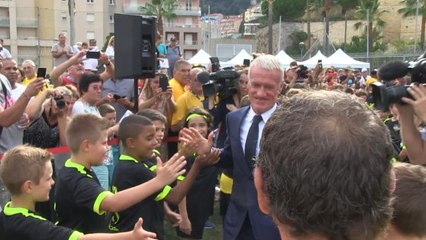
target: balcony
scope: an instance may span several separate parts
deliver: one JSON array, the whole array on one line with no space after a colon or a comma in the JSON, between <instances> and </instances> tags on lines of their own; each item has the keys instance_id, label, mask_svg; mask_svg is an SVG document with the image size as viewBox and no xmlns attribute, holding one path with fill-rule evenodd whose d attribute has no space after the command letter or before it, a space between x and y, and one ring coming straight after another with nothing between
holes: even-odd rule
<instances>
[{"instance_id":1,"label":"balcony","mask_svg":"<svg viewBox=\"0 0 426 240\"><path fill-rule=\"evenodd\" d=\"M175 12L176 15L179 16L193 16L200 17L201 15L201 8L197 7L185 8L187 7L178 7Z\"/></svg>"},{"instance_id":2,"label":"balcony","mask_svg":"<svg viewBox=\"0 0 426 240\"><path fill-rule=\"evenodd\" d=\"M201 29L201 25L199 24L190 24L180 23L176 23L170 24L166 23L165 22L164 27L170 29L175 28L179 28L196 29Z\"/></svg>"},{"instance_id":3,"label":"balcony","mask_svg":"<svg viewBox=\"0 0 426 240\"><path fill-rule=\"evenodd\" d=\"M18 28L38 28L39 24L38 20L36 19L26 18L28 19L17 19L16 23ZM0 27L10 27L10 19L4 18L6 19L0 19Z\"/></svg>"}]
</instances>

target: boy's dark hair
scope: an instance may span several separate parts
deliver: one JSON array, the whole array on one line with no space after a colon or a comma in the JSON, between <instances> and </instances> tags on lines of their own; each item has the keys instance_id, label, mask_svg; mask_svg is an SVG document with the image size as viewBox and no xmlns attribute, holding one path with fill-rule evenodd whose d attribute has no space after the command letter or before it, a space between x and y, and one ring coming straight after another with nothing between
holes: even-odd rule
<instances>
[{"instance_id":1,"label":"boy's dark hair","mask_svg":"<svg viewBox=\"0 0 426 240\"><path fill-rule=\"evenodd\" d=\"M200 115L206 120L209 131L212 129L213 125L213 118L211 114L205 110L197 107L195 108L194 108L186 115L185 120L184 127L188 128L189 119L190 121L191 116L198 115Z\"/></svg>"},{"instance_id":2,"label":"boy's dark hair","mask_svg":"<svg viewBox=\"0 0 426 240\"><path fill-rule=\"evenodd\" d=\"M414 236L421 238L426 236L426 209L424 205L426 201L426 168L423 166L404 163L398 163L394 166L397 182L396 180L395 198L393 202L394 211L392 223L403 235Z\"/></svg>"},{"instance_id":3,"label":"boy's dark hair","mask_svg":"<svg viewBox=\"0 0 426 240\"><path fill-rule=\"evenodd\" d=\"M87 92L90 84L93 83L98 82L102 82L102 80L98 74L93 73L89 72L85 72L82 76L79 82L79 88L81 92L83 94Z\"/></svg>"},{"instance_id":4,"label":"boy's dark hair","mask_svg":"<svg viewBox=\"0 0 426 240\"><path fill-rule=\"evenodd\" d=\"M99 111L101 116L104 117L106 114L111 113L115 113L116 111L114 107L110 104L109 103L105 103L105 104L100 105L98 108Z\"/></svg>"},{"instance_id":5,"label":"boy's dark hair","mask_svg":"<svg viewBox=\"0 0 426 240\"><path fill-rule=\"evenodd\" d=\"M21 187L24 182L29 180L38 185L45 172L46 163L53 159L53 155L46 150L26 145L21 145L8 150L5 154L1 162L0 169L0 175L5 185L9 191L13 195L17 195L21 194Z\"/></svg>"},{"instance_id":6,"label":"boy's dark hair","mask_svg":"<svg viewBox=\"0 0 426 240\"><path fill-rule=\"evenodd\" d=\"M122 120L119 126L118 135L119 138L123 145L124 146L126 147L126 140L129 138L137 138L138 136L143 130L146 126L150 126L154 123L149 119L145 117L138 115L130 115Z\"/></svg>"},{"instance_id":7,"label":"boy's dark hair","mask_svg":"<svg viewBox=\"0 0 426 240\"><path fill-rule=\"evenodd\" d=\"M392 214L391 202L391 161L393 150L388 131L381 120L363 104L350 95L331 91L311 91L297 94L285 101L267 122L263 134L257 166L260 170L263 183L263 190L269 202L270 211L276 221L289 227L291 235L302 237L308 234L321 234L330 239L373 239L383 233L389 222Z\"/></svg>"},{"instance_id":8,"label":"boy's dark hair","mask_svg":"<svg viewBox=\"0 0 426 240\"><path fill-rule=\"evenodd\" d=\"M167 119L162 113L157 110L151 109L143 109L143 110L137 113L137 115L145 117L151 120L152 121L159 121L165 124L167 123Z\"/></svg>"},{"instance_id":9,"label":"boy's dark hair","mask_svg":"<svg viewBox=\"0 0 426 240\"><path fill-rule=\"evenodd\" d=\"M77 153L80 149L80 145L84 140L88 140L93 143L99 140L101 136L102 131L106 131L110 123L105 119L93 114L81 114L73 117L67 126L66 133L67 143L73 153Z\"/></svg>"}]
</instances>

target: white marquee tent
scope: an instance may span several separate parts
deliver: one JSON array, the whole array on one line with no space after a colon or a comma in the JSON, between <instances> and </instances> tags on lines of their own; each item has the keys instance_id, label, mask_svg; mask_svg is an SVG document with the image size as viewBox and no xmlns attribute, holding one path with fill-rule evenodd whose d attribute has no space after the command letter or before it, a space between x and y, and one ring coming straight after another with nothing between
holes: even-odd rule
<instances>
[{"instance_id":1,"label":"white marquee tent","mask_svg":"<svg viewBox=\"0 0 426 240\"><path fill-rule=\"evenodd\" d=\"M210 63L210 57L211 57L207 52L202 49L200 49L192 58L188 60L189 63L194 64L200 64L208 68L208 67Z\"/></svg>"},{"instance_id":2,"label":"white marquee tent","mask_svg":"<svg viewBox=\"0 0 426 240\"><path fill-rule=\"evenodd\" d=\"M307 60L302 62L298 62L299 65L303 65L309 68L313 68L318 64L318 60L322 60L323 65L324 67L327 63L328 58L322 54L320 50L319 50L316 55Z\"/></svg>"},{"instance_id":3,"label":"white marquee tent","mask_svg":"<svg viewBox=\"0 0 426 240\"><path fill-rule=\"evenodd\" d=\"M323 63L324 66L332 66L338 68L344 68L348 67L355 68L370 68L370 63L366 62L362 62L354 59L345 53L342 49L338 49L337 51L328 58L326 62Z\"/></svg>"},{"instance_id":4,"label":"white marquee tent","mask_svg":"<svg viewBox=\"0 0 426 240\"><path fill-rule=\"evenodd\" d=\"M280 61L283 66L283 67L287 68L292 61L294 61L294 59L290 57L287 53L284 52L286 51L281 50L276 56Z\"/></svg>"},{"instance_id":5,"label":"white marquee tent","mask_svg":"<svg viewBox=\"0 0 426 240\"><path fill-rule=\"evenodd\" d=\"M238 65L243 65L244 59L249 59L250 61L254 59L253 58L246 50L242 49L237 55L230 60L226 62L220 62L220 63L222 67L226 67Z\"/></svg>"}]
</instances>

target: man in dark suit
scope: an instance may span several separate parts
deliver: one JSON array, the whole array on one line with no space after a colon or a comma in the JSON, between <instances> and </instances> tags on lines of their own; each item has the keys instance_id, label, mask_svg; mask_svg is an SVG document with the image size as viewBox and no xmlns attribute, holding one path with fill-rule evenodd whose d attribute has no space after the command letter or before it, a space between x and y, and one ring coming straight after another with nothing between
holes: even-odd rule
<instances>
[{"instance_id":1,"label":"man in dark suit","mask_svg":"<svg viewBox=\"0 0 426 240\"><path fill-rule=\"evenodd\" d=\"M282 87L284 74L279 61L276 57L269 55L265 55L257 58L252 62L249 70L248 95L251 105L230 113L226 116L227 134L228 136L225 142L224 147L221 153L221 163L232 162L234 183L231 199L225 219L224 228L224 240L240 239L244 240L259 239L267 239L269 240L280 239L279 233L277 228L274 224L272 218L262 213L259 209L257 198L257 194L253 180L253 159L257 154L259 150L259 144L263 128L272 114L277 108L277 100ZM257 126L257 138L252 132L252 124ZM260 119L257 123L254 119L256 115Z\"/></svg>"}]
</instances>

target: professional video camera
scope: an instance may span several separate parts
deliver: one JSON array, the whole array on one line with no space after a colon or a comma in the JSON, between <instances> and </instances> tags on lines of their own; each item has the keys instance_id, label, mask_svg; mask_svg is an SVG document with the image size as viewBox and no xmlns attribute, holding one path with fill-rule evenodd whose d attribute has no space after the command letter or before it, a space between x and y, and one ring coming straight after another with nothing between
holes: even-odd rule
<instances>
[{"instance_id":1,"label":"professional video camera","mask_svg":"<svg viewBox=\"0 0 426 240\"><path fill-rule=\"evenodd\" d=\"M373 100L376 108L383 111L387 111L389 109L389 105L397 103L399 104L403 104L401 99L404 97L413 98L406 89L410 86L402 85L395 85L392 81L398 78L404 77L408 74L411 74L411 80L412 84L422 84L426 83L426 51L414 62L407 63L399 61L394 62L390 62L380 67L379 72L379 78L386 83L377 82L372 84L373 96Z\"/></svg>"},{"instance_id":2,"label":"professional video camera","mask_svg":"<svg viewBox=\"0 0 426 240\"><path fill-rule=\"evenodd\" d=\"M209 74L205 72L199 74L198 78L206 78L210 79L203 85L203 92L206 97L218 95L220 101L225 99L232 98L233 95L237 94L239 86L238 87L239 81L239 73L235 71L231 70L223 70ZM202 82L204 81L199 81Z\"/></svg>"},{"instance_id":3,"label":"professional video camera","mask_svg":"<svg viewBox=\"0 0 426 240\"><path fill-rule=\"evenodd\" d=\"M197 76L198 80L203 84L203 92L206 97L214 96L218 96L220 101L231 99L233 95L237 94L239 86L239 73L231 69L225 69L221 70L219 60L217 57L212 57L210 58L212 69L212 73L210 74L206 72L199 73Z\"/></svg>"}]
</instances>

